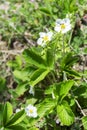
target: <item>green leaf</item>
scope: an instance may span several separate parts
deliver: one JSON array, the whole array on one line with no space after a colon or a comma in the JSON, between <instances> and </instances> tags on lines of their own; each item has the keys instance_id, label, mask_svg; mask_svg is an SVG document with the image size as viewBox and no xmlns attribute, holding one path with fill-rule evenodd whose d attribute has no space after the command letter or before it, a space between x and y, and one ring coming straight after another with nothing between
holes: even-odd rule
<instances>
[{"instance_id":1,"label":"green leaf","mask_svg":"<svg viewBox=\"0 0 87 130\"><path fill-rule=\"evenodd\" d=\"M60 100L61 102L68 93L72 86L73 86L74 82L73 80L67 80L69 81L65 81L58 84L55 84L54 87L56 85L56 89L54 90L56 94L56 96L57 94L59 98L59 102Z\"/></svg>"},{"instance_id":2,"label":"green leaf","mask_svg":"<svg viewBox=\"0 0 87 130\"><path fill-rule=\"evenodd\" d=\"M84 129L85 130L87 130L87 116L85 116L82 118L82 122Z\"/></svg>"},{"instance_id":3,"label":"green leaf","mask_svg":"<svg viewBox=\"0 0 87 130\"><path fill-rule=\"evenodd\" d=\"M52 99L48 98L50 99L45 99L43 102L38 105L38 113L39 117L43 117L45 115L49 115L50 111L51 113L54 108L56 104L56 101L55 100L51 98Z\"/></svg>"},{"instance_id":4,"label":"green leaf","mask_svg":"<svg viewBox=\"0 0 87 130\"><path fill-rule=\"evenodd\" d=\"M7 128L3 128L1 129L0 130L11 130Z\"/></svg>"},{"instance_id":5,"label":"green leaf","mask_svg":"<svg viewBox=\"0 0 87 130\"><path fill-rule=\"evenodd\" d=\"M16 79L21 80L24 82L25 81L29 81L29 78L31 75L36 69L33 67L30 66L26 67L22 70L15 70L13 73Z\"/></svg>"},{"instance_id":6,"label":"green leaf","mask_svg":"<svg viewBox=\"0 0 87 130\"><path fill-rule=\"evenodd\" d=\"M19 55L15 57L17 63L20 68L22 65L22 59L20 55Z\"/></svg>"},{"instance_id":7,"label":"green leaf","mask_svg":"<svg viewBox=\"0 0 87 130\"><path fill-rule=\"evenodd\" d=\"M29 72L27 71L20 70L22 71L18 70L15 70L13 73L15 77L16 78L20 80L24 81L28 80Z\"/></svg>"},{"instance_id":8,"label":"green leaf","mask_svg":"<svg viewBox=\"0 0 87 130\"><path fill-rule=\"evenodd\" d=\"M26 62L28 62L30 64L37 66L37 67L46 68L46 62L40 55L36 53L31 50L26 49L23 53L23 56Z\"/></svg>"},{"instance_id":9,"label":"green leaf","mask_svg":"<svg viewBox=\"0 0 87 130\"><path fill-rule=\"evenodd\" d=\"M52 94L52 93L54 89L53 85L50 85L50 86L46 88L45 93L47 95Z\"/></svg>"},{"instance_id":10,"label":"green leaf","mask_svg":"<svg viewBox=\"0 0 87 130\"><path fill-rule=\"evenodd\" d=\"M37 99L33 98L28 99L26 100L26 104L30 104L34 105L37 101Z\"/></svg>"},{"instance_id":11,"label":"green leaf","mask_svg":"<svg viewBox=\"0 0 87 130\"><path fill-rule=\"evenodd\" d=\"M21 55L20 57L19 55L15 57L15 60L8 61L7 64L9 67L15 68L18 69L16 68L21 68L22 64L22 60Z\"/></svg>"},{"instance_id":12,"label":"green leaf","mask_svg":"<svg viewBox=\"0 0 87 130\"><path fill-rule=\"evenodd\" d=\"M38 83L45 78L45 76L51 71L44 69L40 69L36 70L33 74L30 79L30 85L33 86L34 86Z\"/></svg>"},{"instance_id":13,"label":"green leaf","mask_svg":"<svg viewBox=\"0 0 87 130\"><path fill-rule=\"evenodd\" d=\"M4 127L5 125L8 121L12 115L13 113L12 105L8 102L7 102L4 107L3 114L3 123Z\"/></svg>"},{"instance_id":14,"label":"green leaf","mask_svg":"<svg viewBox=\"0 0 87 130\"><path fill-rule=\"evenodd\" d=\"M70 107L66 101L64 101L59 105L57 107L57 113L60 120L63 125L70 126L74 121L74 115Z\"/></svg>"},{"instance_id":15,"label":"green leaf","mask_svg":"<svg viewBox=\"0 0 87 130\"><path fill-rule=\"evenodd\" d=\"M70 75L76 77L81 77L81 74L78 72L74 70L72 70L68 68L69 69L64 69L64 71L65 71Z\"/></svg>"},{"instance_id":16,"label":"green leaf","mask_svg":"<svg viewBox=\"0 0 87 130\"><path fill-rule=\"evenodd\" d=\"M22 111L20 111L13 116L12 117L7 123L6 126L7 127L15 125L21 122L21 120L22 122L25 116L25 113L23 109Z\"/></svg>"},{"instance_id":17,"label":"green leaf","mask_svg":"<svg viewBox=\"0 0 87 130\"><path fill-rule=\"evenodd\" d=\"M34 127L30 128L28 129L30 130L40 130L38 128Z\"/></svg>"},{"instance_id":18,"label":"green leaf","mask_svg":"<svg viewBox=\"0 0 87 130\"><path fill-rule=\"evenodd\" d=\"M54 53L52 49L47 49L46 56L46 61L48 66L52 69L53 69L54 65Z\"/></svg>"},{"instance_id":19,"label":"green leaf","mask_svg":"<svg viewBox=\"0 0 87 130\"><path fill-rule=\"evenodd\" d=\"M15 91L19 97L21 95L27 90L27 83L23 83L23 82L19 84L18 85L15 90Z\"/></svg>"},{"instance_id":20,"label":"green leaf","mask_svg":"<svg viewBox=\"0 0 87 130\"><path fill-rule=\"evenodd\" d=\"M51 12L48 8L44 7L39 9L41 10L39 11L41 11L47 15L51 15Z\"/></svg>"},{"instance_id":21,"label":"green leaf","mask_svg":"<svg viewBox=\"0 0 87 130\"><path fill-rule=\"evenodd\" d=\"M76 5L76 0L72 0L74 1L70 1L70 9L71 13L72 11L76 11L78 8Z\"/></svg>"},{"instance_id":22,"label":"green leaf","mask_svg":"<svg viewBox=\"0 0 87 130\"><path fill-rule=\"evenodd\" d=\"M84 54L87 54L87 47L85 49L84 47L84 51L83 49Z\"/></svg>"},{"instance_id":23,"label":"green leaf","mask_svg":"<svg viewBox=\"0 0 87 130\"><path fill-rule=\"evenodd\" d=\"M13 73L16 78L21 80L24 81L28 80L28 75L27 77L28 73L29 72L25 71L20 70L22 71L17 70L16 69Z\"/></svg>"},{"instance_id":24,"label":"green leaf","mask_svg":"<svg viewBox=\"0 0 87 130\"><path fill-rule=\"evenodd\" d=\"M74 92L74 95L80 98L81 97L82 99L82 97L86 99L87 99L87 83L86 82L82 82L82 84L78 87L75 88L73 92Z\"/></svg>"},{"instance_id":25,"label":"green leaf","mask_svg":"<svg viewBox=\"0 0 87 130\"><path fill-rule=\"evenodd\" d=\"M0 105L0 126L3 119L3 111L2 113L4 106L1 102Z\"/></svg>"},{"instance_id":26,"label":"green leaf","mask_svg":"<svg viewBox=\"0 0 87 130\"><path fill-rule=\"evenodd\" d=\"M12 68L18 68L18 63L17 65L16 61L9 61L7 62L7 66L8 66Z\"/></svg>"},{"instance_id":27,"label":"green leaf","mask_svg":"<svg viewBox=\"0 0 87 130\"><path fill-rule=\"evenodd\" d=\"M12 125L14 126L10 126L9 129L14 130L25 130L27 129L20 125Z\"/></svg>"},{"instance_id":28,"label":"green leaf","mask_svg":"<svg viewBox=\"0 0 87 130\"><path fill-rule=\"evenodd\" d=\"M79 57L77 56L73 56L73 54L71 53L67 53L63 58L61 62L61 68L65 69L66 68L70 67L71 66L78 61Z\"/></svg>"},{"instance_id":29,"label":"green leaf","mask_svg":"<svg viewBox=\"0 0 87 130\"><path fill-rule=\"evenodd\" d=\"M6 80L5 79L0 77L0 91L1 93L4 89L5 91L6 85Z\"/></svg>"}]
</instances>

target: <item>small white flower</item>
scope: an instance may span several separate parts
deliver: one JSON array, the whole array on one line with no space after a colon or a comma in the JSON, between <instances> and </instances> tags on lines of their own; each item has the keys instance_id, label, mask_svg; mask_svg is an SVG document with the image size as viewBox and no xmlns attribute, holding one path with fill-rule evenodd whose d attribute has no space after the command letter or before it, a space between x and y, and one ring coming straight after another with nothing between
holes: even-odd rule
<instances>
[{"instance_id":1,"label":"small white flower","mask_svg":"<svg viewBox=\"0 0 87 130\"><path fill-rule=\"evenodd\" d=\"M22 108L17 108L15 111L16 113L24 109Z\"/></svg>"},{"instance_id":2,"label":"small white flower","mask_svg":"<svg viewBox=\"0 0 87 130\"><path fill-rule=\"evenodd\" d=\"M59 124L60 122L60 120L58 119L56 119L56 124Z\"/></svg>"},{"instance_id":3,"label":"small white flower","mask_svg":"<svg viewBox=\"0 0 87 130\"><path fill-rule=\"evenodd\" d=\"M65 33L69 31L70 29L71 31L71 27L70 20L69 18L64 18L66 19L57 19L56 21L56 25L54 29L56 32L60 32L64 34Z\"/></svg>"},{"instance_id":4,"label":"small white flower","mask_svg":"<svg viewBox=\"0 0 87 130\"><path fill-rule=\"evenodd\" d=\"M55 99L55 96L53 92L52 93L52 98Z\"/></svg>"},{"instance_id":5,"label":"small white flower","mask_svg":"<svg viewBox=\"0 0 87 130\"><path fill-rule=\"evenodd\" d=\"M14 111L17 113L18 112L22 110L18 108Z\"/></svg>"},{"instance_id":6,"label":"small white flower","mask_svg":"<svg viewBox=\"0 0 87 130\"><path fill-rule=\"evenodd\" d=\"M33 118L37 117L37 108L30 104L31 105L28 105L25 109L25 113L26 111L27 116L31 117L35 117Z\"/></svg>"},{"instance_id":7,"label":"small white flower","mask_svg":"<svg viewBox=\"0 0 87 130\"><path fill-rule=\"evenodd\" d=\"M29 93L33 95L33 97L35 93L34 88L35 87L31 86L30 87Z\"/></svg>"},{"instance_id":8,"label":"small white flower","mask_svg":"<svg viewBox=\"0 0 87 130\"><path fill-rule=\"evenodd\" d=\"M51 32L46 32L48 33L42 32L39 33L40 37L37 41L37 44L43 46L45 46L48 41L51 41L53 33Z\"/></svg>"}]
</instances>

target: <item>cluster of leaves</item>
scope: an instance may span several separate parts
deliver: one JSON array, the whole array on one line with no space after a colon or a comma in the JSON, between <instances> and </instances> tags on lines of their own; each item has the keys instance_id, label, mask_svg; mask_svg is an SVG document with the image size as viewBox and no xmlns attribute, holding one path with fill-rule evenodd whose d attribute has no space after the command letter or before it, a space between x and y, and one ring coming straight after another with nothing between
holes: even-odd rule
<instances>
[{"instance_id":1,"label":"cluster of leaves","mask_svg":"<svg viewBox=\"0 0 87 130\"><path fill-rule=\"evenodd\" d=\"M44 47L39 46L35 47L30 47L29 49L25 49L21 55L16 56L14 61L10 61L6 64L12 68L15 82L17 84L15 88L9 89L6 86L6 82L4 78L0 78L0 93L5 92L6 89L11 96L9 100L11 102L0 103L0 129L2 130L6 129L6 130L10 129L15 130L25 130L30 129L28 130L51 129L58 130L65 129L78 130L82 129L83 126L85 130L87 129L87 117L83 109L87 109L86 99L87 101L87 90L86 81L87 71L84 69L84 73L76 70L74 68L80 60L80 50L78 51L79 44L75 45L75 38L77 38L76 43L79 43L77 36L71 41L72 43L67 42L71 40L70 33L64 35L56 34L52 40ZM1 33L6 39L9 36L13 37L14 34L18 36L19 35L24 36L25 30L30 31L33 35L33 39L36 39L38 35L37 32L41 31L41 30L50 26L52 28L54 24L54 20L58 17L62 18L66 16L67 12L72 14L72 21L74 20L74 16L78 9L76 5L76 0L62 0L64 1L58 0L48 0L50 1L45 0L42 2L35 2L35 3L24 0L26 1L21 1L22 5L19 10L19 15L16 11L13 15L14 6L11 6L12 10L9 10L9 17L8 15L9 22L5 21L5 24L1 22L1 26L5 29L1 29ZM29 104L35 105L37 108L38 118L33 118L26 116L24 109L28 105ZM15 108L24 108L23 110L15 114ZM31 86L34 91L34 95L28 92ZM82 4L81 1L79 0L79 3ZM5 36L7 32L7 37ZM56 123L58 119L58 124ZM84 34L85 40L86 38ZM12 104L13 106L14 108L12 108ZM84 55L84 49L83 52ZM49 23L48 21L49 18ZM84 38L83 41L84 43ZM85 53L86 55L86 50Z\"/></svg>"}]
</instances>

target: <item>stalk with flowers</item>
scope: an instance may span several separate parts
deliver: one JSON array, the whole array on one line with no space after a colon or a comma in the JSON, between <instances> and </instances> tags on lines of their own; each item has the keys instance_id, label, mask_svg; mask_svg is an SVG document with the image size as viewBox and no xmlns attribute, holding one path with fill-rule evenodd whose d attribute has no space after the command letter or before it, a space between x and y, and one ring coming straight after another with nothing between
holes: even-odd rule
<instances>
[{"instance_id":1,"label":"stalk with flowers","mask_svg":"<svg viewBox=\"0 0 87 130\"><path fill-rule=\"evenodd\" d=\"M11 103L7 102L3 108L3 117L0 128L2 130L7 129L18 130L22 129L23 130L42 130L40 129L47 130L55 130L68 129L72 130L72 128L76 128L76 124L79 120L77 119L78 115L76 113L76 108L78 107L80 114L82 123L84 124L85 120L87 120L87 116L86 115L82 109L77 98L77 94L79 86L82 85L82 78L86 76L84 75L86 74L80 73L75 69L74 68L77 63L79 60L79 55L75 52L73 51L69 42L70 41L70 37L73 25L70 18L61 18L63 19L58 18L54 24L53 30L49 28L46 32L42 31L38 34L37 42L36 40L36 46L31 46L31 47L24 50L21 56L21 57L16 56L15 63L19 66L13 69L13 74L14 78L17 83L17 87L9 93L12 93L12 99L14 103L18 101L18 104L16 108L12 107ZM16 61L19 59L20 63ZM82 126L78 127L81 128Z\"/></svg>"}]
</instances>

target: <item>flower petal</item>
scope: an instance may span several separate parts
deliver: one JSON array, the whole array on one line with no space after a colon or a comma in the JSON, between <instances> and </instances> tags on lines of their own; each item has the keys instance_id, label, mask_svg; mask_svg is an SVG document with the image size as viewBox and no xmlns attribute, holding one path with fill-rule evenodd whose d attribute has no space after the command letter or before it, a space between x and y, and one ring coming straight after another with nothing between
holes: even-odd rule
<instances>
[{"instance_id":1,"label":"flower petal","mask_svg":"<svg viewBox=\"0 0 87 130\"><path fill-rule=\"evenodd\" d=\"M68 18L66 18L62 20L66 23L64 24L70 24L70 19Z\"/></svg>"},{"instance_id":2,"label":"flower petal","mask_svg":"<svg viewBox=\"0 0 87 130\"><path fill-rule=\"evenodd\" d=\"M53 32L48 32L47 35L49 39L49 42L52 38Z\"/></svg>"},{"instance_id":3,"label":"flower petal","mask_svg":"<svg viewBox=\"0 0 87 130\"><path fill-rule=\"evenodd\" d=\"M54 30L57 32L60 32L61 30L60 25L56 25L58 26L55 26Z\"/></svg>"},{"instance_id":4,"label":"flower petal","mask_svg":"<svg viewBox=\"0 0 87 130\"><path fill-rule=\"evenodd\" d=\"M40 37L37 41L38 46L39 45L42 45L43 39L41 38Z\"/></svg>"},{"instance_id":5,"label":"flower petal","mask_svg":"<svg viewBox=\"0 0 87 130\"><path fill-rule=\"evenodd\" d=\"M52 37L53 33L54 32L48 32L47 35L48 37Z\"/></svg>"},{"instance_id":6,"label":"flower petal","mask_svg":"<svg viewBox=\"0 0 87 130\"><path fill-rule=\"evenodd\" d=\"M40 32L39 34L42 39L46 34L45 32Z\"/></svg>"},{"instance_id":7,"label":"flower petal","mask_svg":"<svg viewBox=\"0 0 87 130\"><path fill-rule=\"evenodd\" d=\"M56 22L56 24L61 24L62 23L62 19L57 19Z\"/></svg>"}]
</instances>

